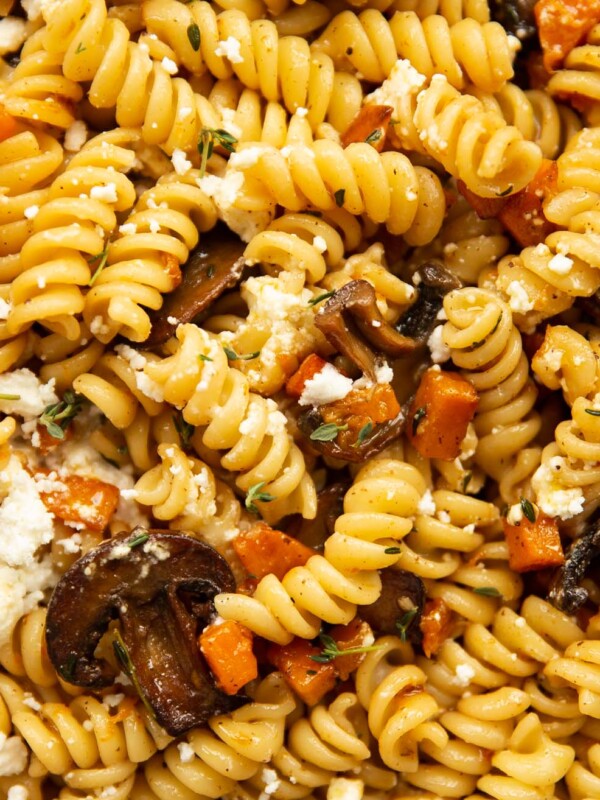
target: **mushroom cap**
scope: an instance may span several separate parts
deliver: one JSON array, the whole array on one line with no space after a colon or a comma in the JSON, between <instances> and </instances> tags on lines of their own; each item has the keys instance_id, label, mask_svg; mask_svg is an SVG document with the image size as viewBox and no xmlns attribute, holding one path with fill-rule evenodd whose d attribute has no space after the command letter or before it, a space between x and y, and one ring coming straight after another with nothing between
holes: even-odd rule
<instances>
[{"instance_id":1,"label":"mushroom cap","mask_svg":"<svg viewBox=\"0 0 600 800\"><path fill-rule=\"evenodd\" d=\"M132 533L107 540L74 563L59 581L50 600L46 624L46 642L50 660L63 679L80 686L97 689L113 684L116 674L110 664L95 654L98 643L113 619L120 620L122 638L135 675L135 685L154 712L157 720L173 736L204 722L213 715L231 710L244 702L245 698L227 696L215 686L197 643L198 634L214 616L213 599L218 592L235 590L235 581L226 560L210 546L183 533L137 528Z\"/></svg>"}]
</instances>

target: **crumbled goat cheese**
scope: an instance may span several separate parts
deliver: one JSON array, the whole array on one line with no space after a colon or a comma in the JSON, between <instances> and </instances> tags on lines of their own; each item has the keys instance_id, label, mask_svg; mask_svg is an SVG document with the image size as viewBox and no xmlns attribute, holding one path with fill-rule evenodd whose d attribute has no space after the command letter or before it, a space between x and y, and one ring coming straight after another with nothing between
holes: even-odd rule
<instances>
[{"instance_id":1,"label":"crumbled goat cheese","mask_svg":"<svg viewBox=\"0 0 600 800\"><path fill-rule=\"evenodd\" d=\"M147 362L145 357L140 352L124 344L115 346L115 352L126 360L134 370L137 389L151 399L157 402L164 402L164 392L162 387L152 379L143 371Z\"/></svg>"},{"instance_id":2,"label":"crumbled goat cheese","mask_svg":"<svg viewBox=\"0 0 600 800\"><path fill-rule=\"evenodd\" d=\"M474 668L468 664L458 664L455 669L455 677L453 681L456 685L465 687L468 686L471 681L476 674Z\"/></svg>"},{"instance_id":3,"label":"crumbled goat cheese","mask_svg":"<svg viewBox=\"0 0 600 800\"><path fill-rule=\"evenodd\" d=\"M23 44L27 37L27 24L25 20L15 17L9 16L0 20L0 55L16 52Z\"/></svg>"},{"instance_id":4,"label":"crumbled goat cheese","mask_svg":"<svg viewBox=\"0 0 600 800\"><path fill-rule=\"evenodd\" d=\"M175 75L178 71L178 67L176 63L171 59L165 56L162 60L161 64L166 71L171 75Z\"/></svg>"},{"instance_id":5,"label":"crumbled goat cheese","mask_svg":"<svg viewBox=\"0 0 600 800\"><path fill-rule=\"evenodd\" d=\"M511 506L508 511L506 516L507 522L511 525L516 525L520 523L523 518L523 510L520 502Z\"/></svg>"},{"instance_id":6,"label":"crumbled goat cheese","mask_svg":"<svg viewBox=\"0 0 600 800\"><path fill-rule=\"evenodd\" d=\"M104 202L111 203L118 201L117 187L114 182L110 182L105 185L100 185L92 187L90 191L90 197Z\"/></svg>"},{"instance_id":7,"label":"crumbled goat cheese","mask_svg":"<svg viewBox=\"0 0 600 800\"><path fill-rule=\"evenodd\" d=\"M381 384L391 383L394 376L393 369L384 361L383 363L376 365L375 370L376 383Z\"/></svg>"},{"instance_id":8,"label":"crumbled goat cheese","mask_svg":"<svg viewBox=\"0 0 600 800\"><path fill-rule=\"evenodd\" d=\"M305 406L309 405L318 406L342 399L353 389L353 381L349 378L343 375L332 365L327 363L320 372L316 373L312 379L306 381L304 385L304 389L298 401L301 406Z\"/></svg>"},{"instance_id":9,"label":"crumbled goat cheese","mask_svg":"<svg viewBox=\"0 0 600 800\"><path fill-rule=\"evenodd\" d=\"M427 344L431 354L431 358L434 364L445 363L450 357L451 353L450 349L443 340L443 325L438 325L433 330L428 339Z\"/></svg>"},{"instance_id":10,"label":"crumbled goat cheese","mask_svg":"<svg viewBox=\"0 0 600 800\"><path fill-rule=\"evenodd\" d=\"M46 556L41 562L34 561L29 565L13 568L0 564L0 646L5 644L9 641L15 626L23 615L33 610L44 597L44 591L55 584L57 577L53 570L50 556ZM0 774L7 774L2 772L2 754L0 751ZM26 518L26 514L21 510L21 521ZM20 536L20 525L16 534Z\"/></svg>"},{"instance_id":11,"label":"crumbled goat cheese","mask_svg":"<svg viewBox=\"0 0 600 800\"><path fill-rule=\"evenodd\" d=\"M189 763L194 760L195 752L192 746L187 742L182 742L177 745L178 752L179 750L180 759L182 763Z\"/></svg>"},{"instance_id":12,"label":"crumbled goat cheese","mask_svg":"<svg viewBox=\"0 0 600 800\"><path fill-rule=\"evenodd\" d=\"M24 696L23 700L23 704L35 711L39 711L42 707L42 704L35 699L31 694Z\"/></svg>"},{"instance_id":13,"label":"crumbled goat cheese","mask_svg":"<svg viewBox=\"0 0 600 800\"><path fill-rule=\"evenodd\" d=\"M419 501L418 510L420 514L432 516L436 515L436 506L434 500L433 500L431 491L427 489Z\"/></svg>"},{"instance_id":14,"label":"crumbled goat cheese","mask_svg":"<svg viewBox=\"0 0 600 800\"><path fill-rule=\"evenodd\" d=\"M572 259L560 253L556 253L548 263L548 269L558 275L568 275L574 263Z\"/></svg>"},{"instance_id":15,"label":"crumbled goat cheese","mask_svg":"<svg viewBox=\"0 0 600 800\"><path fill-rule=\"evenodd\" d=\"M175 172L179 175L184 175L192 169L192 162L188 160L185 151L176 147L172 154L171 159Z\"/></svg>"},{"instance_id":16,"label":"crumbled goat cheese","mask_svg":"<svg viewBox=\"0 0 600 800\"><path fill-rule=\"evenodd\" d=\"M526 290L519 281L515 280L508 284L506 291L509 298L509 306L514 313L526 313L534 308L534 302L529 296Z\"/></svg>"},{"instance_id":17,"label":"crumbled goat cheese","mask_svg":"<svg viewBox=\"0 0 600 800\"><path fill-rule=\"evenodd\" d=\"M366 103L391 106L394 110L393 116L401 118L400 107L407 95L415 94L422 88L426 81L426 77L417 71L407 59L399 59L395 64L391 71L389 76L380 87L366 97Z\"/></svg>"},{"instance_id":18,"label":"crumbled goat cheese","mask_svg":"<svg viewBox=\"0 0 600 800\"><path fill-rule=\"evenodd\" d=\"M81 535L75 532L72 536L58 540L56 542L57 546L60 546L66 554L75 554L79 552L81 548L82 540Z\"/></svg>"},{"instance_id":19,"label":"crumbled goat cheese","mask_svg":"<svg viewBox=\"0 0 600 800\"><path fill-rule=\"evenodd\" d=\"M102 698L102 702L105 707L109 709L118 706L125 698L125 694L121 693L115 694L107 694Z\"/></svg>"},{"instance_id":20,"label":"crumbled goat cheese","mask_svg":"<svg viewBox=\"0 0 600 800\"><path fill-rule=\"evenodd\" d=\"M267 796L274 794L279 788L281 784L281 780L279 779L276 771L269 768L264 768L261 775L261 780L265 783L264 790L264 794L269 795Z\"/></svg>"},{"instance_id":21,"label":"crumbled goat cheese","mask_svg":"<svg viewBox=\"0 0 600 800\"><path fill-rule=\"evenodd\" d=\"M566 520L578 515L583 511L585 499L582 490L578 487L566 489L556 479L556 475L549 466L542 464L536 471L531 480L531 484L536 494L537 506L548 516L560 518Z\"/></svg>"},{"instance_id":22,"label":"crumbled goat cheese","mask_svg":"<svg viewBox=\"0 0 600 800\"><path fill-rule=\"evenodd\" d=\"M241 49L241 44L239 40L232 36L228 36L226 40L219 41L217 47L213 53L217 56L227 58L232 64L241 63L244 61L240 51Z\"/></svg>"},{"instance_id":23,"label":"crumbled goat cheese","mask_svg":"<svg viewBox=\"0 0 600 800\"><path fill-rule=\"evenodd\" d=\"M18 784L14 785L8 789L7 800L28 800L29 796L29 792L27 788L22 785Z\"/></svg>"},{"instance_id":24,"label":"crumbled goat cheese","mask_svg":"<svg viewBox=\"0 0 600 800\"><path fill-rule=\"evenodd\" d=\"M22 0L21 3L22 6L27 15L27 17L30 21L34 21L38 20L41 16L42 12L42 3L38 0Z\"/></svg>"},{"instance_id":25,"label":"crumbled goat cheese","mask_svg":"<svg viewBox=\"0 0 600 800\"><path fill-rule=\"evenodd\" d=\"M232 153L229 160L229 167L232 169L238 169L240 170L247 169L257 164L261 157L265 151L263 147L259 146L250 146Z\"/></svg>"},{"instance_id":26,"label":"crumbled goat cheese","mask_svg":"<svg viewBox=\"0 0 600 800\"><path fill-rule=\"evenodd\" d=\"M137 232L137 225L134 223L125 223L119 226L119 232L125 235L135 235Z\"/></svg>"},{"instance_id":27,"label":"crumbled goat cheese","mask_svg":"<svg viewBox=\"0 0 600 800\"><path fill-rule=\"evenodd\" d=\"M41 499L35 480L23 467L19 459L13 455L5 468L0 474L0 486L8 492L0 506L0 561L11 567L30 565L34 562L34 555L39 547L50 542L54 535L53 518Z\"/></svg>"},{"instance_id":28,"label":"crumbled goat cheese","mask_svg":"<svg viewBox=\"0 0 600 800\"><path fill-rule=\"evenodd\" d=\"M26 219L34 219L40 211L39 206L33 205L24 209L24 215Z\"/></svg>"},{"instance_id":29,"label":"crumbled goat cheese","mask_svg":"<svg viewBox=\"0 0 600 800\"><path fill-rule=\"evenodd\" d=\"M318 252L322 254L322 253L326 252L327 248L327 243L323 236L318 235L313 238L312 244Z\"/></svg>"},{"instance_id":30,"label":"crumbled goat cheese","mask_svg":"<svg viewBox=\"0 0 600 800\"><path fill-rule=\"evenodd\" d=\"M5 414L15 414L27 419L38 417L42 414L47 406L58 402L58 398L54 391L54 379L45 384L40 382L39 378L28 368L24 368L0 374L0 395L16 395L19 399L14 400L0 399L0 410Z\"/></svg>"},{"instance_id":31,"label":"crumbled goat cheese","mask_svg":"<svg viewBox=\"0 0 600 800\"><path fill-rule=\"evenodd\" d=\"M361 800L364 793L364 782L359 779L352 779L339 777L331 779L327 791L326 800Z\"/></svg>"},{"instance_id":32,"label":"crumbled goat cheese","mask_svg":"<svg viewBox=\"0 0 600 800\"><path fill-rule=\"evenodd\" d=\"M303 118L307 116L308 114L308 109L304 107L298 107L295 112L295 113L298 117Z\"/></svg>"},{"instance_id":33,"label":"crumbled goat cheese","mask_svg":"<svg viewBox=\"0 0 600 800\"><path fill-rule=\"evenodd\" d=\"M80 151L87 139L87 128L85 122L81 120L75 120L67 130L66 129L64 140L64 146L67 151L74 152Z\"/></svg>"}]
</instances>

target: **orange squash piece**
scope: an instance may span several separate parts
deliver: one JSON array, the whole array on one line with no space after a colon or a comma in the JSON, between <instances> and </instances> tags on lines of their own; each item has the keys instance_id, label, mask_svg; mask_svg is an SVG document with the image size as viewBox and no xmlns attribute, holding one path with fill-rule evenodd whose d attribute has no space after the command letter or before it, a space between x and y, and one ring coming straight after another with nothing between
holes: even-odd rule
<instances>
[{"instance_id":1,"label":"orange squash piece","mask_svg":"<svg viewBox=\"0 0 600 800\"><path fill-rule=\"evenodd\" d=\"M545 218L543 211L543 204L545 200L554 196L558 191L557 179L558 175L558 167L555 161L544 159L536 175L524 189L509 198L507 203L500 211L498 218L522 247L534 246L544 241L548 235L555 230L556 226Z\"/></svg>"},{"instance_id":2,"label":"orange squash piece","mask_svg":"<svg viewBox=\"0 0 600 800\"><path fill-rule=\"evenodd\" d=\"M535 5L534 10L543 56L544 67L550 72L558 68L572 49L584 41L586 35L600 19L600 0L540 0Z\"/></svg>"},{"instance_id":3,"label":"orange squash piece","mask_svg":"<svg viewBox=\"0 0 600 800\"><path fill-rule=\"evenodd\" d=\"M273 574L281 580L290 569L297 566L303 566L310 557L316 552L295 539L280 531L273 529L264 522L258 522L247 530L241 532L233 541L233 547L244 567L249 574L259 579L269 574Z\"/></svg>"},{"instance_id":4,"label":"orange squash piece","mask_svg":"<svg viewBox=\"0 0 600 800\"><path fill-rule=\"evenodd\" d=\"M201 634L198 641L200 649L220 688L227 694L234 695L246 684L258 676L258 667L257 660L253 652L253 633L238 621L229 620L223 623L210 625Z\"/></svg>"},{"instance_id":5,"label":"orange squash piece","mask_svg":"<svg viewBox=\"0 0 600 800\"><path fill-rule=\"evenodd\" d=\"M393 110L392 106L382 105L365 105L359 111L341 138L343 148L354 142L366 142L370 144L379 152L383 150Z\"/></svg>"},{"instance_id":6,"label":"orange squash piece","mask_svg":"<svg viewBox=\"0 0 600 800\"><path fill-rule=\"evenodd\" d=\"M286 391L289 396L298 398L302 395L306 381L310 380L326 366L327 362L314 352L306 357L298 369L289 379L286 384Z\"/></svg>"},{"instance_id":7,"label":"orange squash piece","mask_svg":"<svg viewBox=\"0 0 600 800\"><path fill-rule=\"evenodd\" d=\"M542 513L538 513L534 523L525 517L517 524L513 525L503 518L504 533L508 545L509 555L509 565L512 570L521 573L563 565L565 559L558 528L557 520Z\"/></svg>"},{"instance_id":8,"label":"orange squash piece","mask_svg":"<svg viewBox=\"0 0 600 800\"><path fill-rule=\"evenodd\" d=\"M364 647L366 643L371 643L374 639L370 625L356 616L349 624L334 626L329 632L341 651L355 648ZM365 657L366 653L356 653L345 656L339 656L333 661L337 674L342 681L347 680L352 672L356 670Z\"/></svg>"},{"instance_id":9,"label":"orange squash piece","mask_svg":"<svg viewBox=\"0 0 600 800\"><path fill-rule=\"evenodd\" d=\"M118 505L120 493L118 487L93 478L83 477L75 475L71 475L57 479L64 489L48 492L40 492L41 497L48 510L66 523L73 523L84 526L93 531L103 531L109 523Z\"/></svg>"},{"instance_id":10,"label":"orange squash piece","mask_svg":"<svg viewBox=\"0 0 600 800\"><path fill-rule=\"evenodd\" d=\"M410 408L406 430L408 438L420 454L426 458L437 458L450 461L455 459L460 453L460 446L465 436L469 422L473 419L478 403L478 394L470 383L457 374L434 369L430 369L424 373Z\"/></svg>"},{"instance_id":11,"label":"orange squash piece","mask_svg":"<svg viewBox=\"0 0 600 800\"><path fill-rule=\"evenodd\" d=\"M267 652L267 660L281 671L286 681L292 689L307 705L312 706L319 702L325 694L335 686L336 680L336 669L333 662L321 663L312 660L311 656L318 656L322 651L304 639L296 638L286 645L272 645Z\"/></svg>"},{"instance_id":12,"label":"orange squash piece","mask_svg":"<svg viewBox=\"0 0 600 800\"><path fill-rule=\"evenodd\" d=\"M453 623L453 617L452 612L443 599L439 598L427 600L420 623L420 628L423 634L423 639L422 643L423 651L428 658L436 654L443 643L449 638L452 633Z\"/></svg>"}]
</instances>

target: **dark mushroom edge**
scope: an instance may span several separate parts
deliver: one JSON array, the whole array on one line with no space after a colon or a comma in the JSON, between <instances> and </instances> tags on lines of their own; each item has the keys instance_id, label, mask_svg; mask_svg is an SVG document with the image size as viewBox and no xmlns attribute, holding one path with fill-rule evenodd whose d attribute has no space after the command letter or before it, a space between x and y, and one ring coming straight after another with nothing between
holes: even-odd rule
<instances>
[{"instance_id":1,"label":"dark mushroom edge","mask_svg":"<svg viewBox=\"0 0 600 800\"><path fill-rule=\"evenodd\" d=\"M426 599L426 591L422 580L408 571L394 568L389 568L381 571L382 591L379 599L369 606L360 607L360 615L371 627L376 634L400 635L403 640L407 640L416 645L420 644L422 637L420 622Z\"/></svg>"},{"instance_id":2,"label":"dark mushroom edge","mask_svg":"<svg viewBox=\"0 0 600 800\"><path fill-rule=\"evenodd\" d=\"M568 614L572 614L588 600L588 591L580 585L592 561L600 555L600 519L597 519L588 529L585 533L573 542L566 554L565 562L559 569L553 579L548 596L549 601L558 608Z\"/></svg>"},{"instance_id":3,"label":"dark mushroom edge","mask_svg":"<svg viewBox=\"0 0 600 800\"><path fill-rule=\"evenodd\" d=\"M170 734L175 736L203 723L216 714L228 712L249 701L245 696L227 696L216 687L197 644L198 635L214 616L213 597L220 592L235 591L235 581L227 561L210 546L182 533L136 528L131 533L107 540L80 559L61 577L50 599L46 624L46 640L49 657L58 674L67 682L96 690L112 685L117 676L110 663L95 656L96 647L112 620L119 619L120 635L135 674L134 682L159 723Z\"/></svg>"}]
</instances>

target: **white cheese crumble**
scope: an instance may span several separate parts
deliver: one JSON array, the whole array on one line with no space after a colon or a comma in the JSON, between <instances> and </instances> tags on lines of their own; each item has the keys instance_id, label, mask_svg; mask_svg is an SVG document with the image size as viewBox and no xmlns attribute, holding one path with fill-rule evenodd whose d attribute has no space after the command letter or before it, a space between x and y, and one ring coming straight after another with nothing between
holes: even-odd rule
<instances>
[{"instance_id":1,"label":"white cheese crumble","mask_svg":"<svg viewBox=\"0 0 600 800\"><path fill-rule=\"evenodd\" d=\"M263 792L269 796L275 793L279 789L281 782L275 770L268 768L264 768L261 775L262 780L265 784Z\"/></svg>"},{"instance_id":2,"label":"white cheese crumble","mask_svg":"<svg viewBox=\"0 0 600 800\"><path fill-rule=\"evenodd\" d=\"M87 140L87 127L84 121L80 120L75 120L65 132L64 143L65 149L71 152L79 152Z\"/></svg>"},{"instance_id":3,"label":"white cheese crumble","mask_svg":"<svg viewBox=\"0 0 600 800\"><path fill-rule=\"evenodd\" d=\"M42 13L42 5L40 0L22 0L21 3L23 9L26 13L29 20L34 21L40 18Z\"/></svg>"},{"instance_id":4,"label":"white cheese crumble","mask_svg":"<svg viewBox=\"0 0 600 800\"><path fill-rule=\"evenodd\" d=\"M436 506L432 496L431 490L427 489L419 501L418 510L420 514L431 516L435 516L436 512Z\"/></svg>"},{"instance_id":5,"label":"white cheese crumble","mask_svg":"<svg viewBox=\"0 0 600 800\"><path fill-rule=\"evenodd\" d=\"M27 748L22 738L18 736L7 737L5 733L0 733L0 776L8 776L17 775L23 772L27 766L28 752Z\"/></svg>"},{"instance_id":6,"label":"white cheese crumble","mask_svg":"<svg viewBox=\"0 0 600 800\"><path fill-rule=\"evenodd\" d=\"M298 107L295 112L295 113L298 117L303 118L307 116L308 114L308 109L304 107Z\"/></svg>"},{"instance_id":7,"label":"white cheese crumble","mask_svg":"<svg viewBox=\"0 0 600 800\"><path fill-rule=\"evenodd\" d=\"M102 698L102 702L105 707L109 709L118 706L125 698L125 694L121 693L114 694L107 694Z\"/></svg>"},{"instance_id":8,"label":"white cheese crumble","mask_svg":"<svg viewBox=\"0 0 600 800\"><path fill-rule=\"evenodd\" d=\"M175 75L178 71L178 67L176 63L171 59L165 56L162 60L161 63L164 69L171 75Z\"/></svg>"},{"instance_id":9,"label":"white cheese crumble","mask_svg":"<svg viewBox=\"0 0 600 800\"><path fill-rule=\"evenodd\" d=\"M506 518L508 523L511 525L517 525L522 521L523 517L523 511L521 503L516 503L509 508Z\"/></svg>"},{"instance_id":10,"label":"white cheese crumble","mask_svg":"<svg viewBox=\"0 0 600 800\"><path fill-rule=\"evenodd\" d=\"M519 281L515 280L508 284L506 291L509 298L509 306L514 313L526 313L534 308L534 302L529 296L526 290Z\"/></svg>"},{"instance_id":11,"label":"white cheese crumble","mask_svg":"<svg viewBox=\"0 0 600 800\"><path fill-rule=\"evenodd\" d=\"M24 209L24 217L27 219L34 219L40 211L39 206L33 205Z\"/></svg>"},{"instance_id":12,"label":"white cheese crumble","mask_svg":"<svg viewBox=\"0 0 600 800\"><path fill-rule=\"evenodd\" d=\"M29 796L29 792L27 788L22 785L18 784L9 788L7 795L7 800L28 800Z\"/></svg>"},{"instance_id":13,"label":"white cheese crumble","mask_svg":"<svg viewBox=\"0 0 600 800\"><path fill-rule=\"evenodd\" d=\"M326 252L327 248L327 243L323 236L318 235L313 238L312 244L318 252L322 254L322 253Z\"/></svg>"},{"instance_id":14,"label":"white cheese crumble","mask_svg":"<svg viewBox=\"0 0 600 800\"><path fill-rule=\"evenodd\" d=\"M306 381L304 385L304 389L298 401L300 406L305 406L309 405L318 406L333 402L345 398L353 387L353 381L349 378L343 375L332 365L327 363L320 372L316 373L313 378Z\"/></svg>"},{"instance_id":15,"label":"white cheese crumble","mask_svg":"<svg viewBox=\"0 0 600 800\"><path fill-rule=\"evenodd\" d=\"M231 168L223 178L215 175L207 175L197 180L198 185L206 195L214 200L220 219L245 242L249 242L256 234L266 229L272 220L275 212L275 207L262 210L247 210L236 208L234 204L238 197L245 182L244 173Z\"/></svg>"},{"instance_id":16,"label":"white cheese crumble","mask_svg":"<svg viewBox=\"0 0 600 800\"><path fill-rule=\"evenodd\" d=\"M126 360L134 371L137 389L143 394L156 402L160 402L164 401L164 392L162 387L152 379L143 371L147 361L145 357L138 351L128 345L123 344L115 346L115 351L120 356Z\"/></svg>"},{"instance_id":17,"label":"white cheese crumble","mask_svg":"<svg viewBox=\"0 0 600 800\"><path fill-rule=\"evenodd\" d=\"M192 162L188 160L185 151L179 148L175 148L172 154L171 159L175 172L179 175L184 175L192 169Z\"/></svg>"},{"instance_id":18,"label":"white cheese crumble","mask_svg":"<svg viewBox=\"0 0 600 800\"><path fill-rule=\"evenodd\" d=\"M258 162L265 151L263 147L259 146L250 146L231 154L229 161L229 168L243 170L251 167L258 163Z\"/></svg>"},{"instance_id":19,"label":"white cheese crumble","mask_svg":"<svg viewBox=\"0 0 600 800\"><path fill-rule=\"evenodd\" d=\"M189 763L193 761L195 756L195 752L192 746L187 742L182 742L177 745L178 752L179 750L180 759L182 763Z\"/></svg>"},{"instance_id":20,"label":"white cheese crumble","mask_svg":"<svg viewBox=\"0 0 600 800\"><path fill-rule=\"evenodd\" d=\"M40 416L48 405L58 403L58 398L54 391L54 378L44 385L30 369L23 368L0 374L0 395L10 395L19 396L16 400L0 399L0 411L6 414L15 414L27 419L31 419Z\"/></svg>"},{"instance_id":21,"label":"white cheese crumble","mask_svg":"<svg viewBox=\"0 0 600 800\"><path fill-rule=\"evenodd\" d=\"M327 790L326 800L362 800L364 792L364 782L359 779L354 779L338 777L332 779Z\"/></svg>"},{"instance_id":22,"label":"white cheese crumble","mask_svg":"<svg viewBox=\"0 0 600 800\"><path fill-rule=\"evenodd\" d=\"M392 382L394 375L393 370L384 360L383 362L375 366L375 375L377 384L388 384Z\"/></svg>"},{"instance_id":23,"label":"white cheese crumble","mask_svg":"<svg viewBox=\"0 0 600 800\"><path fill-rule=\"evenodd\" d=\"M476 674L474 668L468 664L458 664L455 669L455 677L453 681L456 685L465 687L469 685L469 684Z\"/></svg>"},{"instance_id":24,"label":"white cheese crumble","mask_svg":"<svg viewBox=\"0 0 600 800\"><path fill-rule=\"evenodd\" d=\"M579 514L583 511L585 499L580 487L566 488L556 480L556 475L549 466L542 464L536 471L531 480L531 484L536 494L537 504L542 511L549 516L567 520Z\"/></svg>"},{"instance_id":25,"label":"white cheese crumble","mask_svg":"<svg viewBox=\"0 0 600 800\"><path fill-rule=\"evenodd\" d=\"M35 608L42 599L44 590L54 585L57 577L52 568L50 556L46 556L41 562L33 562L17 569L0 564L0 646L8 642L16 625L21 617ZM0 774L7 774L2 772L2 753L0 749ZM12 534L20 535L20 525L18 530ZM21 522L25 516L21 508ZM4 531L5 536L10 532Z\"/></svg>"},{"instance_id":26,"label":"white cheese crumble","mask_svg":"<svg viewBox=\"0 0 600 800\"><path fill-rule=\"evenodd\" d=\"M407 59L399 59L395 64L391 71L389 76L380 87L366 97L366 103L391 106L394 110L394 117L402 118L400 107L407 95L415 94L422 88L426 81L426 77L417 71Z\"/></svg>"},{"instance_id":27,"label":"white cheese crumble","mask_svg":"<svg viewBox=\"0 0 600 800\"><path fill-rule=\"evenodd\" d=\"M232 64L241 63L245 60L241 55L241 44L239 40L232 36L228 36L226 40L219 41L217 47L213 53L217 56L227 58Z\"/></svg>"},{"instance_id":28,"label":"white cheese crumble","mask_svg":"<svg viewBox=\"0 0 600 800\"><path fill-rule=\"evenodd\" d=\"M431 358L434 364L444 363L449 360L451 353L450 349L443 340L443 325L438 325L433 330L428 339L427 344L431 354Z\"/></svg>"},{"instance_id":29,"label":"white cheese crumble","mask_svg":"<svg viewBox=\"0 0 600 800\"><path fill-rule=\"evenodd\" d=\"M0 20L0 55L16 52L23 44L27 37L27 23L22 19L15 17L9 16Z\"/></svg>"},{"instance_id":30,"label":"white cheese crumble","mask_svg":"<svg viewBox=\"0 0 600 800\"><path fill-rule=\"evenodd\" d=\"M111 203L118 201L117 187L114 182L110 182L105 185L100 185L92 187L90 191L90 197L104 202Z\"/></svg>"},{"instance_id":31,"label":"white cheese crumble","mask_svg":"<svg viewBox=\"0 0 600 800\"><path fill-rule=\"evenodd\" d=\"M119 226L119 232L125 235L135 235L137 232L137 225L134 223L125 223Z\"/></svg>"},{"instance_id":32,"label":"white cheese crumble","mask_svg":"<svg viewBox=\"0 0 600 800\"><path fill-rule=\"evenodd\" d=\"M558 275L568 275L574 263L572 259L560 253L556 253L548 263L548 269Z\"/></svg>"}]
</instances>

